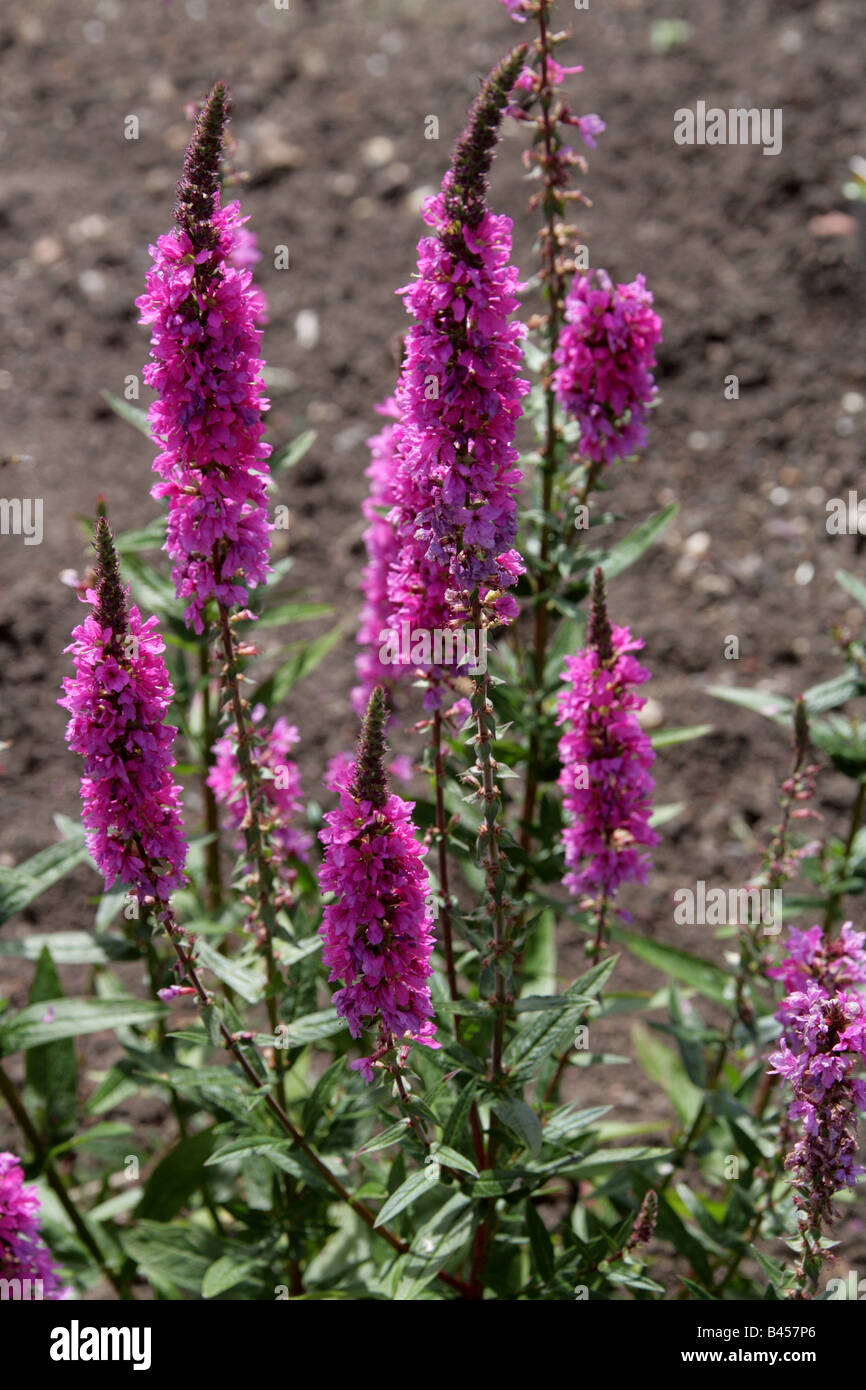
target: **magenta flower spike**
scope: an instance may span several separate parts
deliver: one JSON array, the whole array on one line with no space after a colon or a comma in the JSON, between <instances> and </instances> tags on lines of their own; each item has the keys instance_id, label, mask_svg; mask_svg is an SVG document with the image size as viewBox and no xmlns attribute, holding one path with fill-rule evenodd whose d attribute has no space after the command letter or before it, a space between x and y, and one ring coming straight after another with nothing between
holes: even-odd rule
<instances>
[{"instance_id":1,"label":"magenta flower spike","mask_svg":"<svg viewBox=\"0 0 866 1390\"><path fill-rule=\"evenodd\" d=\"M71 646L75 677L63 679L64 695L57 702L70 712L66 737L70 748L84 758L85 771L81 783L82 814L87 846L108 887L118 878L141 898L152 897L164 901L183 883L187 848L183 834L181 790L174 779L173 743L177 730L162 723L174 693L161 654L165 648L154 616L143 622L137 606L127 604L108 521L102 515L96 523L95 542L98 557L95 590L88 590L84 601L93 606L83 623L73 630Z\"/></svg>"},{"instance_id":2,"label":"magenta flower spike","mask_svg":"<svg viewBox=\"0 0 866 1390\"><path fill-rule=\"evenodd\" d=\"M817 1238L838 1214L832 1202L835 1192L852 1185L865 1170L856 1164L858 1112L866 1110L866 1081L852 1075L866 1060L866 1008L856 986L866 981L866 934L854 931L851 921L844 924L838 937L825 936L819 924L806 930L790 929L787 942L788 954L781 964L766 971L769 977L783 981L786 993L775 1013L783 1028L779 1048L770 1058L770 1073L779 1075L792 1086L794 1098L786 1113L799 1127L802 1135L785 1158L785 1166L792 1172L801 1228Z\"/></svg>"},{"instance_id":3,"label":"magenta flower spike","mask_svg":"<svg viewBox=\"0 0 866 1390\"><path fill-rule=\"evenodd\" d=\"M782 1076L792 1087L795 1099L788 1109L788 1118L798 1123L803 1133L785 1159L785 1165L792 1173L795 1186L794 1200L800 1214L801 1229L816 1236L838 1215L832 1201L836 1192L855 1183L866 1170L856 1163L858 1113L866 1109L866 1081L852 1074L866 1062L866 1009L860 994L842 989L828 989L814 979L785 998L783 1009L785 1032L778 1051L770 1057L770 1073Z\"/></svg>"},{"instance_id":4,"label":"magenta flower spike","mask_svg":"<svg viewBox=\"0 0 866 1390\"><path fill-rule=\"evenodd\" d=\"M335 893L335 901L325 908L320 930L324 940L323 957L332 981L344 981L333 997L337 1012L347 1020L352 1037L357 1038L365 1028L379 1027L379 1042L374 1054L351 1064L369 1084L373 1078L373 1063L396 1045L404 1049L410 1041L438 1049L429 984L433 940L431 915L426 903L430 884L422 859L425 851L416 840L411 815L414 806L388 791L384 762L385 696L380 686L371 695L355 760L348 777L340 780L338 805L324 817L327 828L319 833L325 849L318 882L323 893Z\"/></svg>"},{"instance_id":5,"label":"magenta flower spike","mask_svg":"<svg viewBox=\"0 0 866 1390\"><path fill-rule=\"evenodd\" d=\"M0 1152L0 1281L16 1281L17 1296L23 1299L59 1301L72 1297L72 1290L60 1284L52 1255L45 1243L40 1230L40 1203L35 1184L26 1184L19 1159L11 1152Z\"/></svg>"},{"instance_id":6,"label":"magenta flower spike","mask_svg":"<svg viewBox=\"0 0 866 1390\"><path fill-rule=\"evenodd\" d=\"M654 350L661 337L661 318L651 310L653 299L641 274L631 283L613 285L605 269L594 274L574 278L566 300L566 319L554 357L558 365L552 379L560 405L577 419L581 433L579 452L594 463L609 464L634 452L646 445L648 409L657 392L651 369L656 365Z\"/></svg>"},{"instance_id":7,"label":"magenta flower spike","mask_svg":"<svg viewBox=\"0 0 866 1390\"><path fill-rule=\"evenodd\" d=\"M434 233L418 243L418 278L399 291L413 322L406 339L403 369L394 397L399 419L388 442L392 473L386 487L394 502L388 518L396 537L396 551L388 565L387 594L390 611L383 626L397 633L432 633L465 625L472 593L478 590L486 622L508 622L518 613L515 599L508 593L525 567L513 546L517 532L516 496L521 479L513 438L528 383L521 378L523 325L509 318L517 306L518 274L510 262L512 220L492 214L486 206L487 179L503 111L526 52L521 46L500 64L484 83L439 194L427 202L423 217ZM368 608L382 611L380 567L369 573ZM427 663L435 681L442 670ZM431 691L427 703L438 704L439 696Z\"/></svg>"},{"instance_id":8,"label":"magenta flower spike","mask_svg":"<svg viewBox=\"0 0 866 1390\"><path fill-rule=\"evenodd\" d=\"M559 695L557 723L569 726L558 743L562 770L559 780L568 823L562 834L567 871L564 882L573 894L598 899L611 898L623 881L646 882L650 860L644 849L658 843L658 837L649 824L654 783L649 771L655 758L649 739L635 717L646 701L634 691L651 676L631 654L644 646L627 629L611 626L607 614L602 571L597 568L594 579L587 648L566 659L565 687Z\"/></svg>"},{"instance_id":9,"label":"magenta flower spike","mask_svg":"<svg viewBox=\"0 0 866 1390\"><path fill-rule=\"evenodd\" d=\"M136 302L141 311L140 322L151 327L151 361L144 369L144 380L159 396L147 413L155 440L163 447L152 465L161 478L151 495L169 500L166 548L172 560L176 592L186 603L185 618L198 634L204 630L203 610L211 597L225 607L246 603L249 590L264 581L269 570L269 529L266 495L270 446L263 442L262 414L266 409L258 323L266 309L245 262L250 257L250 242L237 201L221 207L219 173L224 128L229 116L227 88L217 83L203 106L187 155L175 213L176 227L150 248L154 266L147 275L145 292Z\"/></svg>"}]
</instances>

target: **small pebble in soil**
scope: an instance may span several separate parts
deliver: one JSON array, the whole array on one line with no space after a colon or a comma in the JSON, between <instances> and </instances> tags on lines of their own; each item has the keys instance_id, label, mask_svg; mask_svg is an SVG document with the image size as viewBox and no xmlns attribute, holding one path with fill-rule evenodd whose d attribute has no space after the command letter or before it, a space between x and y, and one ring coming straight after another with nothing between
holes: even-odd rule
<instances>
[{"instance_id":1,"label":"small pebble in soil","mask_svg":"<svg viewBox=\"0 0 866 1390\"><path fill-rule=\"evenodd\" d=\"M373 168L384 167L393 161L396 151L393 141L387 136L378 135L371 138L362 145L361 151L363 162L369 167Z\"/></svg>"},{"instance_id":2,"label":"small pebble in soil","mask_svg":"<svg viewBox=\"0 0 866 1390\"><path fill-rule=\"evenodd\" d=\"M303 350L312 350L319 342L320 333L319 316L314 310L305 309L300 311L295 318L295 333L298 346Z\"/></svg>"}]
</instances>

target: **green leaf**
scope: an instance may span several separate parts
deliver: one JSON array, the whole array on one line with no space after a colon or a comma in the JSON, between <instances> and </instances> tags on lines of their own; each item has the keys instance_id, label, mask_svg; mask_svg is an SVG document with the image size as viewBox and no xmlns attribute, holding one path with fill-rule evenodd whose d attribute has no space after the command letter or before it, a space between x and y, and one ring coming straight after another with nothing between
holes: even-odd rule
<instances>
[{"instance_id":1,"label":"green leaf","mask_svg":"<svg viewBox=\"0 0 866 1390\"><path fill-rule=\"evenodd\" d=\"M140 952L132 945L119 937L97 937L86 931L62 931L30 935L9 941L0 941L0 956L18 957L32 961L37 961L43 949L48 946L55 965L106 964L113 960L131 960L140 958Z\"/></svg>"},{"instance_id":2,"label":"green leaf","mask_svg":"<svg viewBox=\"0 0 866 1390\"><path fill-rule=\"evenodd\" d=\"M707 687L707 693L714 697L739 706L783 724L790 724L793 717L793 702L785 696L736 687L718 686Z\"/></svg>"},{"instance_id":3,"label":"green leaf","mask_svg":"<svg viewBox=\"0 0 866 1390\"><path fill-rule=\"evenodd\" d=\"M115 546L120 555L130 552L136 553L140 551L161 550L166 540L166 523L164 515L153 519L143 527L130 530L119 534L115 536Z\"/></svg>"},{"instance_id":4,"label":"green leaf","mask_svg":"<svg viewBox=\"0 0 866 1390\"><path fill-rule=\"evenodd\" d=\"M209 1266L202 1281L201 1296L205 1299L213 1298L242 1282L247 1276L260 1268L260 1261L233 1255L223 1255Z\"/></svg>"},{"instance_id":5,"label":"green leaf","mask_svg":"<svg viewBox=\"0 0 866 1390\"><path fill-rule=\"evenodd\" d=\"M393 1297L402 1300L415 1298L421 1291L470 1241L475 1221L475 1214L472 1202L462 1193L456 1193L449 1198L432 1217L420 1226L412 1239L410 1251L396 1263L398 1279Z\"/></svg>"},{"instance_id":6,"label":"green leaf","mask_svg":"<svg viewBox=\"0 0 866 1390\"><path fill-rule=\"evenodd\" d=\"M609 932L615 940L623 943L635 956L667 975L697 990L706 997L724 1006L729 1000L731 980L727 972L710 961L694 956L680 948L651 939L612 924Z\"/></svg>"},{"instance_id":7,"label":"green leaf","mask_svg":"<svg viewBox=\"0 0 866 1390\"><path fill-rule=\"evenodd\" d=\"M600 563L606 580L610 580L622 573L639 559L648 547L657 539L670 523L679 509L676 503L667 506L640 524L626 537L612 547L607 555Z\"/></svg>"},{"instance_id":8,"label":"green leaf","mask_svg":"<svg viewBox=\"0 0 866 1390\"><path fill-rule=\"evenodd\" d=\"M103 398L115 414L130 424L141 433L150 441L154 442L146 412L140 408L104 389L101 393Z\"/></svg>"},{"instance_id":9,"label":"green leaf","mask_svg":"<svg viewBox=\"0 0 866 1390\"><path fill-rule=\"evenodd\" d=\"M540 1156L542 1145L542 1129L539 1116L525 1101L506 1097L494 1103L492 1108L497 1116L531 1153L535 1158Z\"/></svg>"},{"instance_id":10,"label":"green leaf","mask_svg":"<svg viewBox=\"0 0 866 1390\"><path fill-rule=\"evenodd\" d=\"M650 825L654 828L665 824L679 816L685 808L686 803L681 802L656 805L652 808L650 818Z\"/></svg>"},{"instance_id":11,"label":"green leaf","mask_svg":"<svg viewBox=\"0 0 866 1390\"><path fill-rule=\"evenodd\" d=\"M74 1040L68 1038L31 1048L26 1053L26 1083L42 1101L44 1134L50 1148L69 1137L75 1131L77 1104L77 1069ZM33 1006L62 997L62 985L48 947L44 946L40 955L29 994L29 1003Z\"/></svg>"},{"instance_id":12,"label":"green leaf","mask_svg":"<svg viewBox=\"0 0 866 1390\"><path fill-rule=\"evenodd\" d=\"M48 847L21 864L11 868L0 868L0 924L21 911L45 891L59 881L80 864L89 862L83 831L79 828L74 836Z\"/></svg>"},{"instance_id":13,"label":"green leaf","mask_svg":"<svg viewBox=\"0 0 866 1390\"><path fill-rule=\"evenodd\" d=\"M137 1219L169 1222L180 1212L194 1192L202 1185L202 1170L214 1146L214 1128L212 1127L181 1139L177 1145L166 1154L149 1177L136 1212Z\"/></svg>"},{"instance_id":14,"label":"green leaf","mask_svg":"<svg viewBox=\"0 0 866 1390\"><path fill-rule=\"evenodd\" d=\"M263 703L269 707L281 703L294 686L311 673L342 637L342 629L337 626L311 641L292 644L289 649L290 654L273 673L256 689L251 703Z\"/></svg>"},{"instance_id":15,"label":"green leaf","mask_svg":"<svg viewBox=\"0 0 866 1390\"><path fill-rule=\"evenodd\" d=\"M866 584L856 576L846 571L840 569L835 572L835 578L842 588L866 609Z\"/></svg>"},{"instance_id":16,"label":"green leaf","mask_svg":"<svg viewBox=\"0 0 866 1390\"><path fill-rule=\"evenodd\" d=\"M334 1008L330 1007L301 1017L281 1026L280 1034L288 1046L303 1046L334 1035L347 1027L345 1019L338 1016Z\"/></svg>"},{"instance_id":17,"label":"green leaf","mask_svg":"<svg viewBox=\"0 0 866 1390\"><path fill-rule=\"evenodd\" d=\"M375 1223L376 1227L387 1224L425 1193L436 1189L439 1176L439 1168L437 1164L431 1163L409 1175L389 1197L377 1215Z\"/></svg>"},{"instance_id":18,"label":"green leaf","mask_svg":"<svg viewBox=\"0 0 866 1390\"><path fill-rule=\"evenodd\" d=\"M574 1110L574 1102L570 1102L553 1113L544 1127L543 1132L545 1142L567 1146L573 1138L591 1128L613 1108L610 1104Z\"/></svg>"},{"instance_id":19,"label":"green leaf","mask_svg":"<svg viewBox=\"0 0 866 1390\"><path fill-rule=\"evenodd\" d=\"M169 579L137 554L129 553L120 555L119 566L122 578L130 585L133 597L143 610L163 618L171 618L182 622L183 605L176 598L174 586Z\"/></svg>"},{"instance_id":20,"label":"green leaf","mask_svg":"<svg viewBox=\"0 0 866 1390\"><path fill-rule=\"evenodd\" d=\"M528 1198L525 1204L526 1221L533 1261L538 1274L543 1283L548 1283L554 1276L554 1253L551 1238L533 1202Z\"/></svg>"},{"instance_id":21,"label":"green leaf","mask_svg":"<svg viewBox=\"0 0 866 1390\"><path fill-rule=\"evenodd\" d=\"M477 1088L477 1081L473 1078L464 1086L451 1110L443 1130L443 1142L447 1145L452 1145L459 1139L469 1115L475 1096Z\"/></svg>"},{"instance_id":22,"label":"green leaf","mask_svg":"<svg viewBox=\"0 0 866 1390\"><path fill-rule=\"evenodd\" d=\"M153 1024L166 1013L165 1006L154 1002L129 999L69 999L61 998L28 1006L11 1017L4 1016L0 1024L0 1056L6 1056L36 1046L66 1038L139 1024Z\"/></svg>"},{"instance_id":23,"label":"green leaf","mask_svg":"<svg viewBox=\"0 0 866 1390\"><path fill-rule=\"evenodd\" d=\"M673 1104L683 1127L687 1128L694 1118L702 1102L703 1092L689 1080L680 1057L655 1034L637 1021L632 1027L631 1038L637 1062L646 1076L662 1088Z\"/></svg>"},{"instance_id":24,"label":"green leaf","mask_svg":"<svg viewBox=\"0 0 866 1390\"><path fill-rule=\"evenodd\" d=\"M451 1147L443 1143L433 1142L430 1147L431 1156L442 1166L466 1173L475 1178L479 1177L479 1172L473 1163L466 1157Z\"/></svg>"},{"instance_id":25,"label":"green leaf","mask_svg":"<svg viewBox=\"0 0 866 1390\"><path fill-rule=\"evenodd\" d=\"M270 471L272 475L292 468L302 459L312 446L317 436L316 431L311 429L304 432L283 448L274 452L269 461Z\"/></svg>"},{"instance_id":26,"label":"green leaf","mask_svg":"<svg viewBox=\"0 0 866 1390\"><path fill-rule=\"evenodd\" d=\"M571 1177L590 1175L611 1167L616 1168L627 1165L654 1164L671 1157L673 1151L669 1148L652 1147L614 1149L601 1149L581 1160L566 1170Z\"/></svg>"},{"instance_id":27,"label":"green leaf","mask_svg":"<svg viewBox=\"0 0 866 1390\"><path fill-rule=\"evenodd\" d=\"M263 963L252 966L241 965L235 960L225 956L208 944L200 935L197 940L197 951L200 962L249 1003L257 1003L262 997L265 985L265 968Z\"/></svg>"},{"instance_id":28,"label":"green leaf","mask_svg":"<svg viewBox=\"0 0 866 1390\"><path fill-rule=\"evenodd\" d=\"M168 1284L198 1295L208 1268L226 1252L226 1242L204 1228L181 1224L172 1225L144 1220L132 1228L120 1233L119 1238L125 1252L140 1268L145 1277L163 1284Z\"/></svg>"},{"instance_id":29,"label":"green leaf","mask_svg":"<svg viewBox=\"0 0 866 1390\"><path fill-rule=\"evenodd\" d=\"M714 731L714 726L710 724L701 725L658 731L650 736L651 745L655 750L702 738Z\"/></svg>"},{"instance_id":30,"label":"green leaf","mask_svg":"<svg viewBox=\"0 0 866 1390\"><path fill-rule=\"evenodd\" d=\"M255 625L257 629L312 620L331 615L334 611L333 606L327 603L307 602L287 602L264 611L259 617Z\"/></svg>"},{"instance_id":31,"label":"green leaf","mask_svg":"<svg viewBox=\"0 0 866 1390\"><path fill-rule=\"evenodd\" d=\"M535 1074L542 1062L552 1054L560 1052L574 1035L575 1028L585 1008L587 999L592 1000L604 986L616 963L616 956L597 964L564 991L564 996L572 1000L572 1007L559 1011L547 1011L539 1015L532 1014L520 1025L505 1051L504 1060L515 1079L523 1079Z\"/></svg>"},{"instance_id":32,"label":"green leaf","mask_svg":"<svg viewBox=\"0 0 866 1390\"><path fill-rule=\"evenodd\" d=\"M401 1142L411 1133L411 1121L407 1119L401 1119L365 1143L356 1151L356 1155L371 1153Z\"/></svg>"}]
</instances>

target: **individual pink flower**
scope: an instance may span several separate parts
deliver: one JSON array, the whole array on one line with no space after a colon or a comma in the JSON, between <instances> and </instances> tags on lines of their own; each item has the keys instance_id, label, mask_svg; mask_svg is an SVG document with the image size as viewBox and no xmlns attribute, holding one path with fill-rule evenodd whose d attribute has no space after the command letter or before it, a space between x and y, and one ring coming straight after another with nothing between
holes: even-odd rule
<instances>
[{"instance_id":1,"label":"individual pink flower","mask_svg":"<svg viewBox=\"0 0 866 1390\"><path fill-rule=\"evenodd\" d=\"M318 876L322 893L333 893L336 899L325 907L320 930L324 940L323 960L330 970L330 980L344 982L333 998L338 1013L347 1020L352 1037L358 1038L364 1029L378 1027L379 1039L375 1053L352 1064L370 1083L374 1060L411 1041L437 1048L429 983L433 942L431 914L427 906L430 882L422 861L424 850L415 837L411 816L413 805L388 792L384 761L385 692L378 686L372 694L350 779L338 786L339 804L325 816L326 828L319 833L326 850Z\"/></svg>"},{"instance_id":2,"label":"individual pink flower","mask_svg":"<svg viewBox=\"0 0 866 1390\"><path fill-rule=\"evenodd\" d=\"M60 1301L72 1297L72 1290L60 1283L54 1259L41 1234L39 1211L41 1206L35 1184L25 1184L20 1160L10 1152L0 1152L0 1281L17 1281L17 1297L32 1301L39 1300Z\"/></svg>"},{"instance_id":3,"label":"individual pink flower","mask_svg":"<svg viewBox=\"0 0 866 1390\"><path fill-rule=\"evenodd\" d=\"M525 23L527 16L524 10L524 0L500 0L501 3L505 5L509 12L510 17L515 21L519 23Z\"/></svg>"},{"instance_id":4,"label":"individual pink flower","mask_svg":"<svg viewBox=\"0 0 866 1390\"><path fill-rule=\"evenodd\" d=\"M653 299L641 274L631 283L613 285L605 269L596 271L594 284L592 273L574 278L566 302L566 319L554 357L558 365L552 377L559 403L578 420L580 428L580 454L594 462L608 464L646 445L648 407L658 393L651 370L655 365L654 347L661 339L661 318L651 310Z\"/></svg>"},{"instance_id":5,"label":"individual pink flower","mask_svg":"<svg viewBox=\"0 0 866 1390\"><path fill-rule=\"evenodd\" d=\"M291 889L297 875L297 860L307 862L313 837L298 824L304 812L300 773L296 763L290 756L290 751L300 740L298 729L279 716L269 730L265 725L266 707L258 704L253 710L251 719L255 740L251 746L251 756L259 771L263 812L267 828L267 836L274 853L274 870L283 887L276 900L278 904L291 898ZM243 853L245 843L242 831L248 808L245 783L238 764L236 728L232 728L213 745L214 762L206 778L218 803L225 807L231 825L235 832L235 849Z\"/></svg>"},{"instance_id":6,"label":"individual pink flower","mask_svg":"<svg viewBox=\"0 0 866 1390\"><path fill-rule=\"evenodd\" d=\"M558 744L562 769L559 779L568 824L562 834L567 872L563 881L574 895L600 899L612 897L624 881L646 882L650 860L644 849L659 842L650 825L651 801L654 783L649 771L655 759L649 738L639 725L637 713L647 701L634 691L651 677L632 654L644 645L625 628L611 627L606 612L602 572L596 569L587 647L566 659L565 686L559 695L557 723L567 727Z\"/></svg>"},{"instance_id":7,"label":"individual pink flower","mask_svg":"<svg viewBox=\"0 0 866 1390\"><path fill-rule=\"evenodd\" d=\"M210 598L227 607L246 602L249 589L263 583L270 568L267 499L269 445L263 441L262 413L266 410L258 321L265 307L261 294L253 285L250 271L233 266L243 221L237 201L221 208L218 181L223 129L229 113L226 89L217 83L202 111L187 156L173 231L159 238L151 253L154 263L147 275L145 292L137 301L142 323L151 326L151 359L143 378L158 394L147 415L155 438L163 448L152 465L161 478L152 495L169 500L166 548L173 562L172 575L178 596L186 601L185 620L200 634L204 628L203 610Z\"/></svg>"},{"instance_id":8,"label":"individual pink flower","mask_svg":"<svg viewBox=\"0 0 866 1390\"><path fill-rule=\"evenodd\" d=\"M163 723L173 695L162 654L164 647L154 616L143 623L137 605L127 606L108 523L102 516L95 527L98 562L95 590L88 590L85 600L93 609L73 632L70 647L76 675L63 681L64 696L57 702L70 712L66 736L70 748L86 760L81 786L82 814L87 846L108 887L118 878L140 896L166 900L185 880L186 843L184 839L180 789L175 782L173 744L177 730Z\"/></svg>"}]
</instances>

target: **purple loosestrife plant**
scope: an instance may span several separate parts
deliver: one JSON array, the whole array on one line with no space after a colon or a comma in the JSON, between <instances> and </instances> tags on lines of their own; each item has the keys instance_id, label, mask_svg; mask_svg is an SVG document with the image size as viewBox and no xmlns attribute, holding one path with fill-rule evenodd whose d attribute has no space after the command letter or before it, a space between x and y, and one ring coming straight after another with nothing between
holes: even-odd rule
<instances>
[{"instance_id":1,"label":"purple loosestrife plant","mask_svg":"<svg viewBox=\"0 0 866 1390\"><path fill-rule=\"evenodd\" d=\"M98 518L94 539L98 558L95 590L88 590L85 600L93 609L74 631L71 652L76 676L63 680L65 695L57 702L70 712L66 738L71 749L85 759L85 772L81 782L82 815L88 848L108 887L118 878L139 896L165 900L183 883L186 857L180 790L174 778L173 741L177 730L162 723L173 695L161 652L165 649L153 616L143 623L136 604L127 606L107 519Z\"/></svg>"},{"instance_id":2,"label":"purple loosestrife plant","mask_svg":"<svg viewBox=\"0 0 866 1390\"><path fill-rule=\"evenodd\" d=\"M324 816L327 828L319 833L326 850L318 878L322 893L334 893L337 899L324 909L321 931L330 980L345 982L333 997L338 1013L347 1020L352 1037L358 1038L365 1028L379 1027L378 1046L372 1055L352 1063L368 1083L373 1080L373 1063L397 1046L403 1049L412 1041L438 1049L429 984L433 941L431 915L426 903L430 883L422 861L424 850L415 838L411 816L413 805L388 792L384 761L385 692L378 686L371 696L351 776L338 788L339 804Z\"/></svg>"},{"instance_id":3,"label":"purple loosestrife plant","mask_svg":"<svg viewBox=\"0 0 866 1390\"><path fill-rule=\"evenodd\" d=\"M583 651L566 658L565 687L559 694L557 723L568 726L558 742L562 769L559 782L569 823L562 834L568 872L564 881L572 894L602 900L613 898L622 882L645 882L650 865L646 849L659 842L650 825L651 800L654 784L650 771L655 755L636 717L646 700L634 691L651 677L632 654L644 645L625 628L611 626L607 613L602 572L596 569L587 646Z\"/></svg>"},{"instance_id":4,"label":"purple loosestrife plant","mask_svg":"<svg viewBox=\"0 0 866 1390\"><path fill-rule=\"evenodd\" d=\"M169 499L166 548L174 564L172 574L178 596L186 601L186 619L198 634L204 630L203 610L211 597L225 607L245 603L250 589L264 582L269 569L269 529L266 494L270 448L263 440L262 414L267 408L261 371L259 320L265 305L248 269L237 267L237 257L249 255L249 238L237 238L243 226L238 202L220 205L219 172L223 132L229 109L227 90L217 83L202 110L188 152L175 215L176 227L151 247L154 268L148 272L145 292L137 301L142 323L151 326L151 363L145 367L144 379L158 394L148 414L154 437L163 446L153 465L161 478L152 495Z\"/></svg>"},{"instance_id":5,"label":"purple loosestrife plant","mask_svg":"<svg viewBox=\"0 0 866 1390\"><path fill-rule=\"evenodd\" d=\"M10 1296L38 1300L60 1301L70 1297L72 1291L60 1283L52 1254L46 1245L40 1231L40 1203L35 1184L25 1184L20 1161L11 1152L0 1152L0 1281L27 1281L27 1285Z\"/></svg>"},{"instance_id":6,"label":"purple loosestrife plant","mask_svg":"<svg viewBox=\"0 0 866 1390\"><path fill-rule=\"evenodd\" d=\"M657 393L652 372L655 362L654 348L661 338L661 320L651 307L653 299L641 274L631 283L614 285L605 270L597 270L595 285L592 274L575 278L566 300L564 324L554 356L557 366L553 380L559 403L578 421L580 428L579 453L596 464L609 464L646 446L648 410Z\"/></svg>"}]
</instances>

